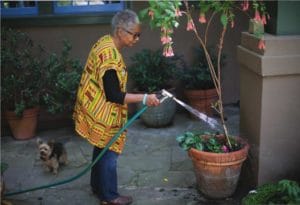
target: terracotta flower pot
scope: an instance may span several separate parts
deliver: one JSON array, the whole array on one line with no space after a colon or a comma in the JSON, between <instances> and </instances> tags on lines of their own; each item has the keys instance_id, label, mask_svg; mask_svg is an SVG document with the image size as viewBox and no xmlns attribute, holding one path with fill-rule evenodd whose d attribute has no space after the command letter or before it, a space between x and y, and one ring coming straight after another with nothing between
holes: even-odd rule
<instances>
[{"instance_id":1,"label":"terracotta flower pot","mask_svg":"<svg viewBox=\"0 0 300 205\"><path fill-rule=\"evenodd\" d=\"M249 148L249 145L242 138L238 138L238 141L243 144L243 148L237 151L226 153L216 153L201 151L191 148L188 153L192 160L197 181L197 184L199 191L209 198L219 199L229 197L235 192L238 182L242 165L245 160L246 160Z\"/></svg>"},{"instance_id":2,"label":"terracotta flower pot","mask_svg":"<svg viewBox=\"0 0 300 205\"><path fill-rule=\"evenodd\" d=\"M37 123L37 119L39 111L39 107L35 108L28 109L24 111L22 116L20 117L16 116L16 114L12 111L5 111L5 117L8 122L10 128L14 137L18 140L24 140L29 139L35 136Z\"/></svg>"},{"instance_id":3,"label":"terracotta flower pot","mask_svg":"<svg viewBox=\"0 0 300 205\"><path fill-rule=\"evenodd\" d=\"M214 89L202 90L184 90L184 94L186 97L188 101L189 105L201 112L203 112L210 116L212 115L212 109L211 107L212 103L216 102L218 97L217 94L215 87Z\"/></svg>"}]
</instances>

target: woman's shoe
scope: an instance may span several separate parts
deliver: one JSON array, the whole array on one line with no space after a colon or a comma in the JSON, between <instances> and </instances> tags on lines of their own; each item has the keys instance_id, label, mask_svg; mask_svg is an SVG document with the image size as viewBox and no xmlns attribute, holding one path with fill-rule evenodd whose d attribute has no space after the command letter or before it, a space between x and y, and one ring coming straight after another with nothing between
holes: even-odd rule
<instances>
[{"instance_id":1,"label":"woman's shoe","mask_svg":"<svg viewBox=\"0 0 300 205\"><path fill-rule=\"evenodd\" d=\"M115 199L111 201L105 202L107 201L103 201L102 200L101 205L127 205L131 204L133 200L131 196L120 196Z\"/></svg>"}]
</instances>

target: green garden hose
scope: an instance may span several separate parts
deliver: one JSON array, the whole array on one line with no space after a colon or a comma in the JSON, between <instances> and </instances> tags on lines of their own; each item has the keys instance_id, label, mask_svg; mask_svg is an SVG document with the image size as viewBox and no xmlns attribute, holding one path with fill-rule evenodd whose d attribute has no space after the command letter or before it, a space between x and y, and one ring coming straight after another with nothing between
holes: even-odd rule
<instances>
[{"instance_id":1,"label":"green garden hose","mask_svg":"<svg viewBox=\"0 0 300 205\"><path fill-rule=\"evenodd\" d=\"M79 178L89 171L97 162L104 154L109 148L130 125L144 112L145 112L148 107L146 106L145 106L141 109L130 119L128 121L119 131L109 142L103 150L102 148L102 150L94 161L93 161L84 169L81 172L74 176L61 181L56 182L49 184L35 187L23 190L12 192L6 193L5 196L10 196L20 194L37 190L44 189L52 187L57 186L71 182Z\"/></svg>"}]
</instances>

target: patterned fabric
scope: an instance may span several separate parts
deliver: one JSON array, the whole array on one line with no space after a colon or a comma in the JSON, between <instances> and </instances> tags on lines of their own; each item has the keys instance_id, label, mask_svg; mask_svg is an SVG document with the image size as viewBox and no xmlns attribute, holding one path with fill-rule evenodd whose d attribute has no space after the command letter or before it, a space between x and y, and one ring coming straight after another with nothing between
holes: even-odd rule
<instances>
[{"instance_id":1,"label":"patterned fabric","mask_svg":"<svg viewBox=\"0 0 300 205\"><path fill-rule=\"evenodd\" d=\"M106 101L106 97L104 91L102 78L108 69L115 69L120 83L121 92L126 92L127 74L126 68L122 56L116 48L110 35L106 35L98 40L92 48L83 72L78 90L76 103L73 116L75 123L75 129L77 133L88 140L92 144L100 148L104 148L111 139L123 126L127 120L127 105L122 105ZM121 154L124 146L126 136L126 132L123 132L116 142L109 149Z\"/></svg>"}]
</instances>

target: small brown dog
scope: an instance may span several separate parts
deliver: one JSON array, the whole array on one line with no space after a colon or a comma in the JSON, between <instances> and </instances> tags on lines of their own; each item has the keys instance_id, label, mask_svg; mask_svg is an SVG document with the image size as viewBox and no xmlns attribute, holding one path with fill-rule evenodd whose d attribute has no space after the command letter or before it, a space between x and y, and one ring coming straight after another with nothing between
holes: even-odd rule
<instances>
[{"instance_id":1,"label":"small brown dog","mask_svg":"<svg viewBox=\"0 0 300 205\"><path fill-rule=\"evenodd\" d=\"M67 153L62 143L56 142L53 140L48 141L47 143L42 141L39 137L37 140L37 143L39 151L40 158L43 162L46 168L51 172L56 175L58 173L58 169L60 164L67 164Z\"/></svg>"}]
</instances>

